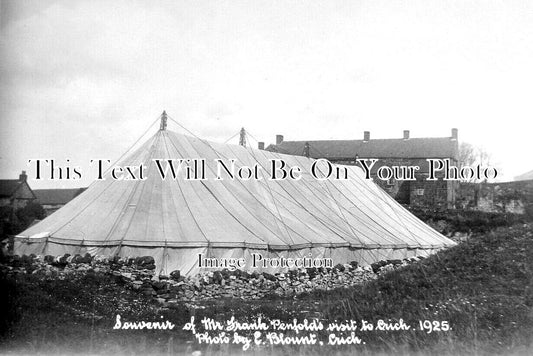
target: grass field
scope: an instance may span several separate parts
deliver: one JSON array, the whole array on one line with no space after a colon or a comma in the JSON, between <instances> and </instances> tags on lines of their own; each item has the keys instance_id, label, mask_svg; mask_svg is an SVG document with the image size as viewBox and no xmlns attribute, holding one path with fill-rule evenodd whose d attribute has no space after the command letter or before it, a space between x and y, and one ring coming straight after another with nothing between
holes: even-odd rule
<instances>
[{"instance_id":1,"label":"grass field","mask_svg":"<svg viewBox=\"0 0 533 356\"><path fill-rule=\"evenodd\" d=\"M533 224L518 224L476 234L457 246L399 270L389 272L364 285L325 292L316 292L291 299L278 298L254 301L220 300L194 305L183 303L172 309L161 310L155 302L131 289L118 277L96 274L80 274L61 279L49 279L32 275L20 274L15 278L2 277L1 353L26 354L188 354L200 350L204 354L224 355L231 354L262 355L267 354L417 354L470 355L533 354ZM283 345L254 347L246 351L235 345L198 345L190 333L181 329L193 315L197 319L207 316L223 321L233 316L241 321L250 321L259 316L287 321L318 318L326 323L336 320L365 320L376 324L379 319L394 322L402 319L413 328L407 331L377 331L356 333L366 344L343 346L291 346ZM123 320L170 321L176 325L175 330L113 330L116 314L120 314ZM429 324L424 324L428 329L420 330L420 321L427 321L438 328L445 329L443 321L448 323L452 330L428 332ZM328 332L320 331L320 340L328 340Z\"/></svg>"}]
</instances>

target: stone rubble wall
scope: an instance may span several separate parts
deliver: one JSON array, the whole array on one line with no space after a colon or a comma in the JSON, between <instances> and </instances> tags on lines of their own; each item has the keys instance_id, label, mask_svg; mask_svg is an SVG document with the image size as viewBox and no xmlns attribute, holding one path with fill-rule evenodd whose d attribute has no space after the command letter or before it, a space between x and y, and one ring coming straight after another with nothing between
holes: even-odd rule
<instances>
[{"instance_id":1,"label":"stone rubble wall","mask_svg":"<svg viewBox=\"0 0 533 356\"><path fill-rule=\"evenodd\" d=\"M524 214L533 218L533 180L527 180L525 181L517 181L497 183L460 183L458 191L457 206L463 208L468 208L488 212L499 212L520 214Z\"/></svg>"},{"instance_id":2,"label":"stone rubble wall","mask_svg":"<svg viewBox=\"0 0 533 356\"><path fill-rule=\"evenodd\" d=\"M330 269L320 268L294 269L284 273L271 274L267 273L221 270L203 273L190 277L181 276L179 271L174 271L167 275L155 276L155 260L150 256L127 258L96 256L66 255L62 256L38 255L11 256L6 262L0 265L0 272L9 275L24 273L38 275L44 278L64 278L70 274L83 273L109 274L124 279L129 287L157 300L162 306L171 308L181 302L201 301L222 298L259 299L269 296L292 296L316 290L329 290L347 287L375 279L382 273L402 267L416 261L422 257L400 260L382 261L363 267L354 262L347 264L339 264Z\"/></svg>"}]
</instances>

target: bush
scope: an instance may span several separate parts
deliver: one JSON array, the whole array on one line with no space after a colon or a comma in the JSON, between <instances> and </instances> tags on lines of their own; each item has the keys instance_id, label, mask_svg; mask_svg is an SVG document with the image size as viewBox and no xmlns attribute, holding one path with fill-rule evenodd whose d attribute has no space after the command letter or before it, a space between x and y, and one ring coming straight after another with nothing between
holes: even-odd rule
<instances>
[{"instance_id":1,"label":"bush","mask_svg":"<svg viewBox=\"0 0 533 356\"><path fill-rule=\"evenodd\" d=\"M37 219L41 220L46 217L46 213L43 207L39 204L34 202L29 202L25 207L17 209L14 213L11 207L3 207L0 211L0 219L2 225L0 229L2 233L2 239L3 239L10 235L18 234L28 228L33 221Z\"/></svg>"},{"instance_id":2,"label":"bush","mask_svg":"<svg viewBox=\"0 0 533 356\"><path fill-rule=\"evenodd\" d=\"M432 209L420 207L408 207L408 210L423 221L433 226L438 222L443 222L445 223L440 232L446 234L452 234L456 232L465 233L483 233L488 232L496 228L501 227L511 226L518 223L524 223L528 220L526 216L512 213L506 213L486 212L475 210L449 209Z\"/></svg>"}]
</instances>

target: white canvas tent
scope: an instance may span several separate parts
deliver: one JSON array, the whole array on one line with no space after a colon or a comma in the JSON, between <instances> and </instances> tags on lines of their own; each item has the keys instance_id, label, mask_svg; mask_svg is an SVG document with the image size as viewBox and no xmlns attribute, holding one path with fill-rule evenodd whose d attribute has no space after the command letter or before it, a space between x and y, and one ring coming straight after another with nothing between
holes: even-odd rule
<instances>
[{"instance_id":1,"label":"white canvas tent","mask_svg":"<svg viewBox=\"0 0 533 356\"><path fill-rule=\"evenodd\" d=\"M391 198L371 181L364 179L361 169L347 165L350 180L317 180L309 174L309 168L314 160L306 157L291 156L233 145L215 143L165 130L166 126L121 162L121 166L145 163L147 180L132 181L106 179L94 182L88 189L52 215L21 233L15 240L15 254L79 254L133 256L154 256L159 274L179 270L184 274L198 273L198 253L211 257L249 257L252 252L259 252L264 256L302 257L310 254L314 257L332 257L334 264L355 261L366 264L385 259L395 259L427 254L455 244L423 223ZM303 177L299 181L246 180L215 180L215 159L237 159L236 167L256 164L268 170L270 159L281 158L290 166L302 167ZM162 179L152 159L176 159L180 158L205 159L207 164L206 180L201 181Z\"/></svg>"}]
</instances>

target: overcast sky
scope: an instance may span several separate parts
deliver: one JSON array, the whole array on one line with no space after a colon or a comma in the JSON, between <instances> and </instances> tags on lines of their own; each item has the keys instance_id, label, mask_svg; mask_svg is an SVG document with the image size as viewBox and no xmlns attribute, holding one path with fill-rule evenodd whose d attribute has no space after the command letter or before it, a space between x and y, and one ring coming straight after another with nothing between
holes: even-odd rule
<instances>
[{"instance_id":1,"label":"overcast sky","mask_svg":"<svg viewBox=\"0 0 533 356\"><path fill-rule=\"evenodd\" d=\"M412 137L450 136L451 127L458 127L460 140L484 147L508 179L532 169L533 67L533 1L426 1L311 1L211 1L2 1L0 11L0 178L16 178L22 169L34 170L26 165L29 158L54 158L61 164L67 159L85 168L91 158L117 159L164 109L174 118L200 137L223 143L243 126L257 139L271 143L279 132L288 140L325 139L362 139L364 129L371 131L371 138L401 137L403 129L410 129ZM68 182L29 182L33 188L86 186L91 180Z\"/></svg>"}]
</instances>

